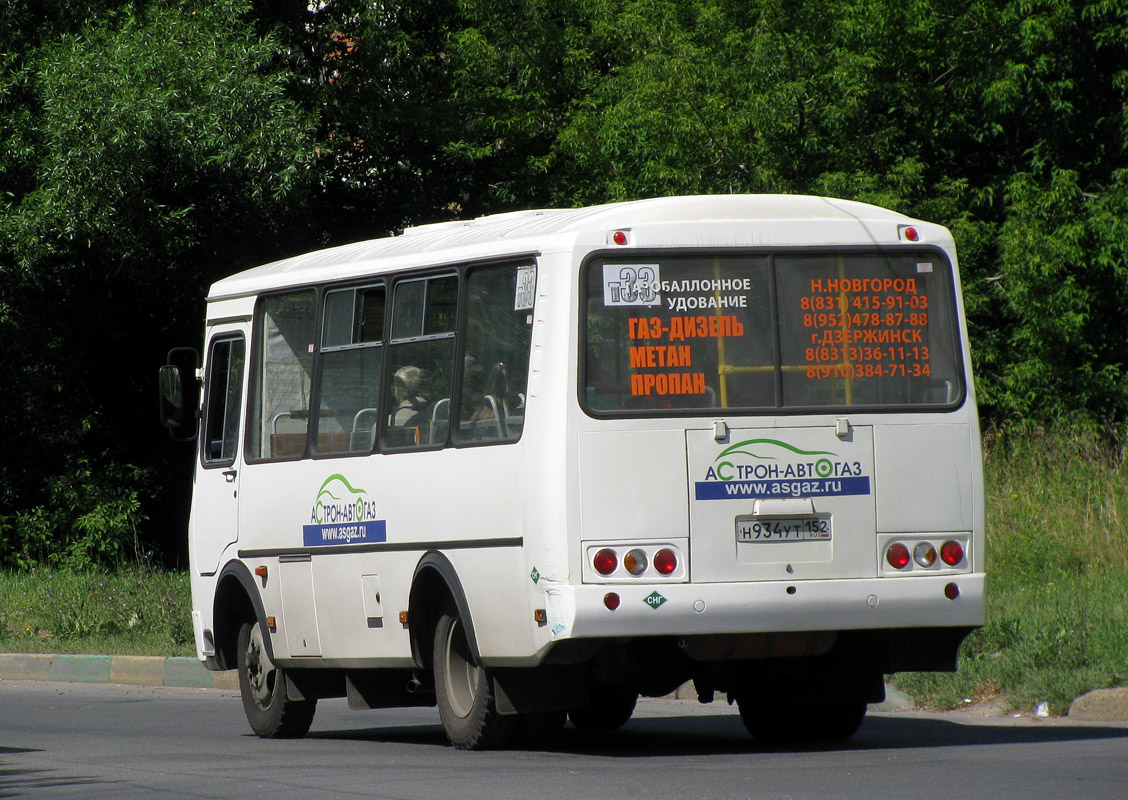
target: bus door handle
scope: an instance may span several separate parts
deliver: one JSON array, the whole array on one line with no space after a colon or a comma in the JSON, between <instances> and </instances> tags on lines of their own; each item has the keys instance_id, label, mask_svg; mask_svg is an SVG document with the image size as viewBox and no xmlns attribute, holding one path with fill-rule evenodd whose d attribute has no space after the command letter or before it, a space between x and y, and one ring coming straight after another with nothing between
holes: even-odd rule
<instances>
[{"instance_id":1,"label":"bus door handle","mask_svg":"<svg viewBox=\"0 0 1128 800\"><path fill-rule=\"evenodd\" d=\"M237 470L233 469L228 469L230 470L226 470L222 473L227 483L233 483L237 475Z\"/></svg>"}]
</instances>

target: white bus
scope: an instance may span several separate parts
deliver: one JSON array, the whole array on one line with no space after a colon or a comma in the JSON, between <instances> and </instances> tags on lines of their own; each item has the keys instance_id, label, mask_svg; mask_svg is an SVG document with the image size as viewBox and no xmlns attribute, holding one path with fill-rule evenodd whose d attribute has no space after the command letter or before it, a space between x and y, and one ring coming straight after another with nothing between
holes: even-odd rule
<instances>
[{"instance_id":1,"label":"white bus","mask_svg":"<svg viewBox=\"0 0 1128 800\"><path fill-rule=\"evenodd\" d=\"M664 696L691 680L702 702L727 695L753 736L767 741L844 738L855 733L869 704L884 698L884 674L908 670L954 670L961 640L984 621L984 499L979 430L954 244L947 229L857 202L802 196L696 196L506 214L408 229L402 235L314 252L242 272L210 287L200 400L191 397L195 382L172 364L162 371L164 423L199 444L189 536L194 630L199 658L212 670L237 669L249 723L261 737L302 736L320 698L345 697L354 709L435 704L452 745L477 750L557 728L610 729L627 722L639 696Z\"/></svg>"}]
</instances>

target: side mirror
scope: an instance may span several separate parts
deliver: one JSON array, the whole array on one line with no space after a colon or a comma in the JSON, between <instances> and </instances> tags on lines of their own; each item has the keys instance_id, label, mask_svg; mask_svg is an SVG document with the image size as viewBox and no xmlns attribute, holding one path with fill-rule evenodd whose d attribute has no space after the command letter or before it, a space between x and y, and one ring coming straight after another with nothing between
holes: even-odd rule
<instances>
[{"instance_id":1,"label":"side mirror","mask_svg":"<svg viewBox=\"0 0 1128 800\"><path fill-rule=\"evenodd\" d=\"M174 365L163 365L159 371L159 383L161 424L165 427L171 429L182 427L184 423L185 414L181 372L179 367Z\"/></svg>"},{"instance_id":2,"label":"side mirror","mask_svg":"<svg viewBox=\"0 0 1128 800\"><path fill-rule=\"evenodd\" d=\"M159 389L160 421L162 426L168 429L174 439L180 441L193 441L196 436L196 420L199 397L199 384L196 378L196 371L199 359L197 351L192 348L175 348L168 353L168 363L159 369Z\"/></svg>"}]
</instances>

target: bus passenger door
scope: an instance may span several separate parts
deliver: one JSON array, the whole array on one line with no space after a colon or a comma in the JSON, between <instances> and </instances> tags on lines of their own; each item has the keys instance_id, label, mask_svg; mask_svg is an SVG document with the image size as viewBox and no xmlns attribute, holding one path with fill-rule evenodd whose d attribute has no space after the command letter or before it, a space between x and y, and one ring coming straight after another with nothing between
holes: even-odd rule
<instances>
[{"instance_id":1,"label":"bus passenger door","mask_svg":"<svg viewBox=\"0 0 1128 800\"><path fill-rule=\"evenodd\" d=\"M199 447L200 463L196 472L189 540L193 569L199 574L214 574L218 568L220 556L226 546L238 539L238 502L241 430L241 411L244 406L244 394L247 345L247 323L231 323L209 328L209 334Z\"/></svg>"}]
</instances>

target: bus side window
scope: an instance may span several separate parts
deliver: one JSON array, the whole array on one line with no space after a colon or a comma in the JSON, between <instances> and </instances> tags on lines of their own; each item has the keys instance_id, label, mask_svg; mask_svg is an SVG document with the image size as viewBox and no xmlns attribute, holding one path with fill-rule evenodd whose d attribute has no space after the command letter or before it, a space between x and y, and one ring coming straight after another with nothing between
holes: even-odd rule
<instances>
[{"instance_id":1,"label":"bus side window","mask_svg":"<svg viewBox=\"0 0 1128 800\"><path fill-rule=\"evenodd\" d=\"M206 407L202 448L204 461L209 464L228 464L234 460L237 446L245 346L243 337L223 338L212 342L208 362L208 377Z\"/></svg>"},{"instance_id":2,"label":"bus side window","mask_svg":"<svg viewBox=\"0 0 1128 800\"><path fill-rule=\"evenodd\" d=\"M366 453L372 449L379 419L380 381L383 359L382 345L385 307L385 291L382 285L329 291L326 295L321 347L321 367L319 375L319 408L315 449L317 453Z\"/></svg>"},{"instance_id":3,"label":"bus side window","mask_svg":"<svg viewBox=\"0 0 1128 800\"><path fill-rule=\"evenodd\" d=\"M458 289L458 278L452 274L434 277L402 280L394 286L391 321L392 335L388 349L387 384L384 391L386 413L380 421L384 426L383 445L392 450L443 445L447 437L447 417L442 411L449 402L455 355L455 331Z\"/></svg>"},{"instance_id":4,"label":"bus side window","mask_svg":"<svg viewBox=\"0 0 1128 800\"><path fill-rule=\"evenodd\" d=\"M305 453L308 430L314 339L315 295L311 290L263 297L256 309L255 327L256 355L251 387L251 402L248 417L248 439L247 458L252 459L301 458Z\"/></svg>"},{"instance_id":5,"label":"bus side window","mask_svg":"<svg viewBox=\"0 0 1128 800\"><path fill-rule=\"evenodd\" d=\"M535 267L530 265L478 268L470 273L467 282L467 323L465 352L456 440L461 443L488 441L514 441L520 437L524 422L524 409L531 341L532 302L535 285Z\"/></svg>"}]
</instances>

